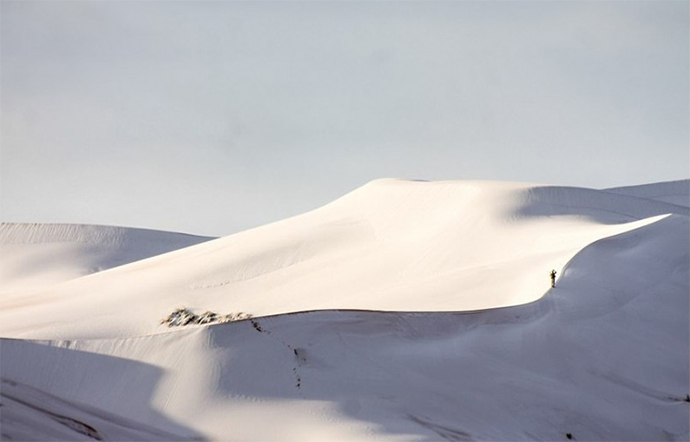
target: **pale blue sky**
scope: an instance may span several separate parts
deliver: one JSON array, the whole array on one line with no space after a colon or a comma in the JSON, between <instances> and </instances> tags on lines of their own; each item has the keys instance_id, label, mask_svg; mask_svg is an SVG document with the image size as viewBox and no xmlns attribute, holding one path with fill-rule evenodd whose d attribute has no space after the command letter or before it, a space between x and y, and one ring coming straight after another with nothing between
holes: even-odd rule
<instances>
[{"instance_id":1,"label":"pale blue sky","mask_svg":"<svg viewBox=\"0 0 690 442\"><path fill-rule=\"evenodd\" d=\"M302 213L332 200L370 180L382 177L524 181L600 188L690 177L689 3L685 1L383 2L1 1L0 93L1 97L0 216L3 221L98 223L223 235Z\"/></svg>"}]
</instances>

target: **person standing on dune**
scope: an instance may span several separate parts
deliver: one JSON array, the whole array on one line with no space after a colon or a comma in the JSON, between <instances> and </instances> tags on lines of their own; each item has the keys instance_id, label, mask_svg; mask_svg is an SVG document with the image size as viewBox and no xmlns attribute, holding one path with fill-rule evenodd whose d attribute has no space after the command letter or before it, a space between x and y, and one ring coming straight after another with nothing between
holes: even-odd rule
<instances>
[{"instance_id":1,"label":"person standing on dune","mask_svg":"<svg viewBox=\"0 0 690 442\"><path fill-rule=\"evenodd\" d=\"M552 269L550 273L551 283L551 287L554 288L555 286L556 274L558 273L554 270L556 269Z\"/></svg>"}]
</instances>

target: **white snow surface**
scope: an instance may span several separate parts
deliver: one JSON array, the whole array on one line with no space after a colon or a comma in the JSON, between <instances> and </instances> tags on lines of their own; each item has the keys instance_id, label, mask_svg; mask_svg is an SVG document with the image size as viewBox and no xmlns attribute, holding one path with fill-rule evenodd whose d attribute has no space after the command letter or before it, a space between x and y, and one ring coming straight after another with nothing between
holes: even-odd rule
<instances>
[{"instance_id":1,"label":"white snow surface","mask_svg":"<svg viewBox=\"0 0 690 442\"><path fill-rule=\"evenodd\" d=\"M0 387L0 429L5 440L568 440L576 440L689 440L690 380L689 208L666 197L688 191L690 180L605 190L493 182L416 182L379 179L315 211L272 224L51 285L0 294ZM252 319L221 324L168 329L158 321L180 306L224 314L241 311L254 315ZM548 272L558 270L557 287L551 290ZM62 266L59 249L52 265ZM52 266L47 260L37 278ZM3 266L15 258L3 255Z\"/></svg>"},{"instance_id":2,"label":"white snow surface","mask_svg":"<svg viewBox=\"0 0 690 442\"><path fill-rule=\"evenodd\" d=\"M213 238L150 230L107 226L86 225L25 223L0 223L0 254L2 261L0 268L0 294L12 292L22 292L49 287L56 283L65 281L192 245L207 241Z\"/></svg>"}]
</instances>

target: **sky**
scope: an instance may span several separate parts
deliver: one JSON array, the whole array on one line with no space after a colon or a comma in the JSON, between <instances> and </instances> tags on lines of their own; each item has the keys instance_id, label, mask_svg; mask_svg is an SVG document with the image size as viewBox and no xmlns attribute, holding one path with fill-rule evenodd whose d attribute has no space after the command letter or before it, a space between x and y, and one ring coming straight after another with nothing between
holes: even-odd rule
<instances>
[{"instance_id":1,"label":"sky","mask_svg":"<svg viewBox=\"0 0 690 442\"><path fill-rule=\"evenodd\" d=\"M1 1L0 15L0 221L53 222L117 225L221 236L289 217L321 206L374 179L386 177L435 180L500 180L599 188L690 178L690 3L686 1L323 1Z\"/></svg>"}]
</instances>

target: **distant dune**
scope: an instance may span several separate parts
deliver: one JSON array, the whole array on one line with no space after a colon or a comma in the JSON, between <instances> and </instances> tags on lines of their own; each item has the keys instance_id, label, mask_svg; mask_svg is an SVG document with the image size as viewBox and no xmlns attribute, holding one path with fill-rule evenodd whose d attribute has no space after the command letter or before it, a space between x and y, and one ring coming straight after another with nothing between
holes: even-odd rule
<instances>
[{"instance_id":1,"label":"distant dune","mask_svg":"<svg viewBox=\"0 0 690 442\"><path fill-rule=\"evenodd\" d=\"M623 195L627 195L670 203L686 207L690 207L690 186L687 179L667 182L657 183L642 185L604 189L607 191Z\"/></svg>"},{"instance_id":2,"label":"distant dune","mask_svg":"<svg viewBox=\"0 0 690 442\"><path fill-rule=\"evenodd\" d=\"M3 256L3 287L0 297L2 439L21 440L687 440L690 393L689 180L601 190L513 183L470 181L426 182L387 179L374 181L315 211L223 238L214 239L132 229L84 226L3 225L0 234ZM171 328L159 321L181 306L195 313L250 314L249 320ZM556 288L550 288L549 271L557 270Z\"/></svg>"},{"instance_id":3,"label":"distant dune","mask_svg":"<svg viewBox=\"0 0 690 442\"><path fill-rule=\"evenodd\" d=\"M107 226L83 225L26 223L0 223L0 254L10 259L3 259L3 264L0 268L0 293L32 290L49 286L53 284L86 275L213 239L213 238L150 230Z\"/></svg>"}]
</instances>

